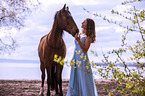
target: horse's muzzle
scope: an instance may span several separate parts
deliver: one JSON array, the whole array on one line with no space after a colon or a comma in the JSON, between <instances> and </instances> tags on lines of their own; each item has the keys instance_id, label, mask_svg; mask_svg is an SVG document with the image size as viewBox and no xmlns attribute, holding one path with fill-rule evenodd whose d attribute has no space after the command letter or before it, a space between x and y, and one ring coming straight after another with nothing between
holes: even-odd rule
<instances>
[{"instance_id":1,"label":"horse's muzzle","mask_svg":"<svg viewBox=\"0 0 145 96\"><path fill-rule=\"evenodd\" d=\"M76 34L77 33L79 33L79 30L77 28L76 32L72 32L72 33L73 38Z\"/></svg>"}]
</instances>

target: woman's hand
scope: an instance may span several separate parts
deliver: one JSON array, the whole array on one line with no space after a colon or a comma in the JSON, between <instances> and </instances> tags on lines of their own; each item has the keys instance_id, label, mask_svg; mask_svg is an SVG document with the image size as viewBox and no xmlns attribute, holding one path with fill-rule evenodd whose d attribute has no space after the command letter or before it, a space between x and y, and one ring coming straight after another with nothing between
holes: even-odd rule
<instances>
[{"instance_id":1,"label":"woman's hand","mask_svg":"<svg viewBox=\"0 0 145 96\"><path fill-rule=\"evenodd\" d=\"M79 44L81 48L84 53L87 53L88 50L92 41L92 39L87 37L85 38L85 42L84 46L80 40L80 35L76 34L75 37L75 38L78 42L78 44Z\"/></svg>"},{"instance_id":2,"label":"woman's hand","mask_svg":"<svg viewBox=\"0 0 145 96\"><path fill-rule=\"evenodd\" d=\"M79 36L76 32L75 37L75 38L78 42L80 39L80 34Z\"/></svg>"}]
</instances>

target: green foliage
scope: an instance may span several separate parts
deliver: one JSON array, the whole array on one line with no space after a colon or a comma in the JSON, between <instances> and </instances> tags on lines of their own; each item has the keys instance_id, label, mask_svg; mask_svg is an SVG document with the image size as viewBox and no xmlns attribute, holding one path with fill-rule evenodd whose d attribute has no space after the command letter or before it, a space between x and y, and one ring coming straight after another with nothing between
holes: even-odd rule
<instances>
[{"instance_id":1,"label":"green foliage","mask_svg":"<svg viewBox=\"0 0 145 96\"><path fill-rule=\"evenodd\" d=\"M122 43L120 48L118 49L114 49L111 51L109 51L107 55L103 53L104 59L101 61L107 64L109 65L100 69L98 69L98 71L103 78L112 78L113 81L117 82L116 86L115 84L114 87L115 91L113 92L110 92L108 88L105 86L104 87L105 90L110 93L107 95L112 96L113 96L113 93L117 91L116 90L122 95L126 96L130 95L131 96L144 96L145 94L145 77L143 77L143 75L145 71L145 62L142 61L145 59L145 31L143 27L141 25L145 20L145 10L143 9L136 9L136 7L134 5L132 8L128 9L122 13L119 12L112 9L111 13L114 14L115 14L124 18L127 20L131 21L132 26L126 25L128 26L123 25L123 22L119 23L117 21L113 21L113 19L107 19L105 15L104 18L102 15L97 13L92 15L103 18L103 20L107 21L107 22L115 24L127 30L124 31L124 35L122 35ZM132 32L140 33L140 38L136 42L134 45L130 45L127 43L126 42L127 36L128 34L132 34ZM127 61L131 62L136 62L137 66L137 70L133 69L134 70L129 69L127 65ZM127 52L131 52L132 54L132 56L128 57L126 62L126 60L125 60L122 58L124 53L126 53ZM109 60L110 53L111 54L116 54L116 59L114 62ZM121 4L124 5L125 5L129 3L133 3L137 1L137 0L133 0L131 1L126 1ZM118 65L116 64L124 64L122 65L124 69L122 71ZM85 9L83 10L86 10L89 14L93 14ZM144 1L142 0L138 0L140 3L140 1ZM91 53L95 53L94 51ZM132 15L131 16L131 17L128 16ZM109 74L110 73L112 74Z\"/></svg>"},{"instance_id":2,"label":"green foliage","mask_svg":"<svg viewBox=\"0 0 145 96\"><path fill-rule=\"evenodd\" d=\"M9 38L11 39L11 44L7 44L2 41L2 39L0 39L0 54L4 54L7 53L11 54L12 51L15 51L15 48L19 46L18 45L14 39L10 36Z\"/></svg>"},{"instance_id":3,"label":"green foliage","mask_svg":"<svg viewBox=\"0 0 145 96\"><path fill-rule=\"evenodd\" d=\"M92 62L88 61L87 60L86 54L85 56L82 52L82 50L78 50L80 51L75 51L77 55L78 53L78 56L80 56L81 60L82 59L82 61L79 61L79 60L72 59L70 62L70 64L68 64L68 61L64 61L63 57L62 59L60 55L59 57L56 53L54 56L54 61L61 65L64 65L65 64L69 67L75 68L79 70L84 71L87 73L92 74L89 70L81 69L80 70L79 65L80 67L83 60L83 63L84 62L88 62L88 64L84 67L87 69L91 67L95 67L97 65Z\"/></svg>"},{"instance_id":4,"label":"green foliage","mask_svg":"<svg viewBox=\"0 0 145 96\"><path fill-rule=\"evenodd\" d=\"M37 9L39 4L38 0L0 0L0 34L1 34L3 35L0 35L4 37L0 37L0 54L10 53L15 50L18 45L14 39L11 35L12 34L12 30L18 31L19 30L24 26L24 21L27 15L28 15L33 11ZM9 39L5 39L5 35L7 38Z\"/></svg>"},{"instance_id":5,"label":"green foliage","mask_svg":"<svg viewBox=\"0 0 145 96\"><path fill-rule=\"evenodd\" d=\"M130 1L125 1L120 4L125 5L129 3L133 3L138 1L139 2L144 1L142 0L128 0Z\"/></svg>"},{"instance_id":6,"label":"green foliage","mask_svg":"<svg viewBox=\"0 0 145 96\"><path fill-rule=\"evenodd\" d=\"M31 11L37 8L39 4L38 0L1 0L0 3L0 8L1 6L0 13L0 27L4 27L5 26L10 27L14 27L20 29L23 25L23 21L28 14L29 13L33 12Z\"/></svg>"},{"instance_id":7,"label":"green foliage","mask_svg":"<svg viewBox=\"0 0 145 96\"><path fill-rule=\"evenodd\" d=\"M60 64L60 65L64 65L66 62L66 65L68 61L64 61L64 60L60 55L59 57L56 53L54 56L54 61Z\"/></svg>"}]
</instances>

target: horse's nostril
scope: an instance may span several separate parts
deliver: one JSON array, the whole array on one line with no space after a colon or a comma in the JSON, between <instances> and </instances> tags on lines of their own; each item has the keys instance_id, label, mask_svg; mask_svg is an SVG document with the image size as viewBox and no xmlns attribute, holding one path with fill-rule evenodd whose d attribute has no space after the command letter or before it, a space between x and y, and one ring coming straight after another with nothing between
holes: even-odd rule
<instances>
[{"instance_id":1,"label":"horse's nostril","mask_svg":"<svg viewBox=\"0 0 145 96\"><path fill-rule=\"evenodd\" d=\"M78 34L79 32L78 28L77 30L72 32L72 36L75 36L77 32Z\"/></svg>"},{"instance_id":2,"label":"horse's nostril","mask_svg":"<svg viewBox=\"0 0 145 96\"><path fill-rule=\"evenodd\" d=\"M76 33L74 32L72 32L72 34L74 37Z\"/></svg>"},{"instance_id":3,"label":"horse's nostril","mask_svg":"<svg viewBox=\"0 0 145 96\"><path fill-rule=\"evenodd\" d=\"M79 30L77 28L76 33L79 33Z\"/></svg>"}]
</instances>

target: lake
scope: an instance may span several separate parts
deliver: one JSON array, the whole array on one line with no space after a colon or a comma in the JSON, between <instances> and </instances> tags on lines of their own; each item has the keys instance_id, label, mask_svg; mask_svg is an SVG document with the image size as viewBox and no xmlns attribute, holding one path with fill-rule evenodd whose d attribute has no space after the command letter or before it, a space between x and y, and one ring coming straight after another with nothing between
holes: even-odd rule
<instances>
[{"instance_id":1,"label":"lake","mask_svg":"<svg viewBox=\"0 0 145 96\"><path fill-rule=\"evenodd\" d=\"M24 62L26 63L19 62L21 63L11 63L1 62L0 65L0 79L36 79L41 80L41 73L40 69L39 65L40 66L38 62L28 63ZM62 74L62 79L69 79L70 75L70 70L71 68L65 65L64 66ZM101 79L101 76L98 74L97 74L93 76L95 77L93 78L97 79ZM135 69L137 68L135 66L131 66L128 68ZM98 68L100 68L99 65ZM144 75L145 77L145 74Z\"/></svg>"}]
</instances>

